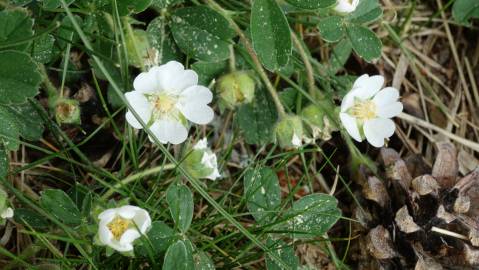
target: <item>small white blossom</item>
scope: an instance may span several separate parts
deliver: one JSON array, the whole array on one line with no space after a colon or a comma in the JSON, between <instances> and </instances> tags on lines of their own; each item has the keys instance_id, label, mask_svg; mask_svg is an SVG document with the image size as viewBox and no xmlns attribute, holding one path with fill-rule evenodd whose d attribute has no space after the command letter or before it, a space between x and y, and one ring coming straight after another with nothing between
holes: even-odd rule
<instances>
[{"instance_id":1,"label":"small white blossom","mask_svg":"<svg viewBox=\"0 0 479 270\"><path fill-rule=\"evenodd\" d=\"M99 226L98 233L99 239L102 244L110 247L120 252L128 252L133 250L133 242L147 232L151 225L151 219L149 213L145 210L136 206L127 205L117 208L107 209L98 216L99 220Z\"/></svg>"},{"instance_id":2,"label":"small white blossom","mask_svg":"<svg viewBox=\"0 0 479 270\"><path fill-rule=\"evenodd\" d=\"M204 177L205 178L212 180L216 180L218 178L222 176L219 172L217 164L217 158L215 154L208 147L206 138L201 139L203 140L198 141L196 145L192 149L203 151L203 155L201 161L202 165L209 169L210 169L214 170L210 174Z\"/></svg>"},{"instance_id":3,"label":"small white blossom","mask_svg":"<svg viewBox=\"0 0 479 270\"><path fill-rule=\"evenodd\" d=\"M291 144L298 148L301 147L302 143L302 141L300 137L295 133L294 132L292 139Z\"/></svg>"},{"instance_id":4,"label":"small white blossom","mask_svg":"<svg viewBox=\"0 0 479 270\"><path fill-rule=\"evenodd\" d=\"M334 8L334 10L340 13L349 13L354 12L359 4L360 0L338 0L336 5Z\"/></svg>"},{"instance_id":5,"label":"small white blossom","mask_svg":"<svg viewBox=\"0 0 479 270\"><path fill-rule=\"evenodd\" d=\"M141 118L161 143L166 143L179 144L186 140L188 133L188 120L194 123L202 125L207 124L212 121L214 114L213 109L207 105L212 101L212 93L208 88L198 85L198 76L196 72L192 70L185 70L181 63L175 61L171 61L166 64L152 67L148 72L143 72L136 77L133 84L135 90L124 94L128 101ZM141 125L129 110L126 114L126 120L131 126L137 129L142 129Z\"/></svg>"},{"instance_id":6,"label":"small white blossom","mask_svg":"<svg viewBox=\"0 0 479 270\"><path fill-rule=\"evenodd\" d=\"M369 143L376 147L382 147L387 139L393 135L395 130L395 124L390 118L397 116L402 112L403 108L402 103L398 101L399 97L399 91L392 87L387 87L381 90L384 83L384 77L379 75L370 76L366 74L361 76L355 81L352 89L344 98L341 105L340 120L352 138L359 142L363 141L365 137Z\"/></svg>"},{"instance_id":7,"label":"small white blossom","mask_svg":"<svg viewBox=\"0 0 479 270\"><path fill-rule=\"evenodd\" d=\"M12 208L10 207L6 208L0 215L1 218L3 219L12 218L14 216L14 212Z\"/></svg>"}]
</instances>

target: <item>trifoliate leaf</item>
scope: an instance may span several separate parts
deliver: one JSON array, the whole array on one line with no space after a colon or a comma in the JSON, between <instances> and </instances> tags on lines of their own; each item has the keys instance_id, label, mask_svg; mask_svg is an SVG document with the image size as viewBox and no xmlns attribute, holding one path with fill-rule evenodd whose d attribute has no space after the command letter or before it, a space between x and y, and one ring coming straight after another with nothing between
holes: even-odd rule
<instances>
[{"instance_id":1,"label":"trifoliate leaf","mask_svg":"<svg viewBox=\"0 0 479 270\"><path fill-rule=\"evenodd\" d=\"M275 0L254 0L251 13L251 36L254 49L263 65L269 70L274 71L286 66L292 53L292 43L289 25L285 16Z\"/></svg>"},{"instance_id":2,"label":"trifoliate leaf","mask_svg":"<svg viewBox=\"0 0 479 270\"><path fill-rule=\"evenodd\" d=\"M195 7L188 7L179 9L174 12L172 16L173 17L171 25L173 36L179 47L188 55L203 61L214 62L229 58L229 40L235 36L235 32L230 28L227 20L220 14L213 10L203 6L197 6Z\"/></svg>"},{"instance_id":3,"label":"trifoliate leaf","mask_svg":"<svg viewBox=\"0 0 479 270\"><path fill-rule=\"evenodd\" d=\"M342 17L338 16L331 16L323 19L319 22L318 26L321 37L323 39L328 42L337 42L343 37L344 33L343 21Z\"/></svg>"},{"instance_id":4,"label":"trifoliate leaf","mask_svg":"<svg viewBox=\"0 0 479 270\"><path fill-rule=\"evenodd\" d=\"M59 189L49 189L42 192L41 196L40 203L44 209L53 215L57 218L62 222L69 225L79 225L81 222L81 215L79 210L75 204L69 196L63 191Z\"/></svg>"},{"instance_id":5,"label":"trifoliate leaf","mask_svg":"<svg viewBox=\"0 0 479 270\"><path fill-rule=\"evenodd\" d=\"M195 270L194 264L193 257L191 250L184 241L180 240L170 246L166 252L162 269L167 270Z\"/></svg>"},{"instance_id":6,"label":"trifoliate leaf","mask_svg":"<svg viewBox=\"0 0 479 270\"><path fill-rule=\"evenodd\" d=\"M6 10L0 11L0 45L7 45L16 43L22 40L25 40L34 35L32 29L33 21L25 9L8 9ZM30 42L25 42L15 45L9 46L8 49L17 50L24 50L28 47ZM10 65L13 63L9 63Z\"/></svg>"},{"instance_id":7,"label":"trifoliate leaf","mask_svg":"<svg viewBox=\"0 0 479 270\"><path fill-rule=\"evenodd\" d=\"M284 241L280 240L274 240L271 238L267 238L267 245L271 252L275 254L282 259L282 261L286 263L289 267L288 269L294 270L298 269L299 262L299 258L295 254L294 249L291 245L287 245ZM267 270L281 270L285 268L279 265L268 255L266 258L266 266Z\"/></svg>"},{"instance_id":8,"label":"trifoliate leaf","mask_svg":"<svg viewBox=\"0 0 479 270\"><path fill-rule=\"evenodd\" d=\"M361 0L355 11L351 13L347 16L347 19L352 22L358 24L368 23L374 21L378 19L382 16L383 12L379 3L378 0Z\"/></svg>"},{"instance_id":9,"label":"trifoliate leaf","mask_svg":"<svg viewBox=\"0 0 479 270\"><path fill-rule=\"evenodd\" d=\"M194 204L193 199L193 195L188 187L183 185L176 185L172 184L168 189L166 193L166 199L168 203L170 212L173 219L178 227L182 232L186 232L190 226L193 216Z\"/></svg>"},{"instance_id":10,"label":"trifoliate leaf","mask_svg":"<svg viewBox=\"0 0 479 270\"><path fill-rule=\"evenodd\" d=\"M276 211L281 202L281 191L278 178L274 171L272 169L264 167L265 168L251 169L247 171L244 177L244 186L246 202L248 209L258 223L264 225L272 222L277 215Z\"/></svg>"},{"instance_id":11,"label":"trifoliate leaf","mask_svg":"<svg viewBox=\"0 0 479 270\"><path fill-rule=\"evenodd\" d=\"M149 39L151 47L156 49L158 53L158 58L160 63L166 63L172 60L180 61L183 55L176 44L173 38L169 27L164 22L165 19L161 17L157 17L148 24L147 31L148 39Z\"/></svg>"},{"instance_id":12,"label":"trifoliate leaf","mask_svg":"<svg viewBox=\"0 0 479 270\"><path fill-rule=\"evenodd\" d=\"M368 62L378 59L381 55L382 45L381 40L377 37L375 33L365 27L356 25L350 25L347 29L347 33L350 41L355 52L361 57Z\"/></svg>"},{"instance_id":13,"label":"trifoliate leaf","mask_svg":"<svg viewBox=\"0 0 479 270\"><path fill-rule=\"evenodd\" d=\"M49 224L47 220L42 216L36 212L30 209L24 208L16 208L15 210L14 219L16 223L22 224L26 226L30 226L36 229L43 229L49 226Z\"/></svg>"},{"instance_id":14,"label":"trifoliate leaf","mask_svg":"<svg viewBox=\"0 0 479 270\"><path fill-rule=\"evenodd\" d=\"M135 249L135 254L137 254L145 257L149 255L147 249L151 247L155 254L160 254L166 251L171 244L178 240L178 236L175 233L175 231L162 221L155 221L146 235L148 239L148 242L143 242L138 245ZM152 245L149 247L144 245Z\"/></svg>"}]
</instances>

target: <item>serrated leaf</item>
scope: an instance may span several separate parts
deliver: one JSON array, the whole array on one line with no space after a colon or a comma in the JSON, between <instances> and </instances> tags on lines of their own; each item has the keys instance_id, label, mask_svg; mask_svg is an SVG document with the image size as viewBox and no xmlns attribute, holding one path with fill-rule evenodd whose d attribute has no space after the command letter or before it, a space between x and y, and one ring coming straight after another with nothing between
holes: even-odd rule
<instances>
[{"instance_id":1,"label":"serrated leaf","mask_svg":"<svg viewBox=\"0 0 479 270\"><path fill-rule=\"evenodd\" d=\"M14 220L20 224L27 225L32 227L36 229L42 229L48 227L49 225L48 221L42 216L36 212L30 209L22 208L15 208Z\"/></svg>"},{"instance_id":2,"label":"serrated leaf","mask_svg":"<svg viewBox=\"0 0 479 270\"><path fill-rule=\"evenodd\" d=\"M10 43L14 43L18 41L26 39L31 36L33 36L33 32L32 28L33 24L33 21L25 9L9 9L0 11L0 45L7 45ZM7 48L14 50L24 50L29 46L29 42L27 42L16 45Z\"/></svg>"},{"instance_id":3,"label":"serrated leaf","mask_svg":"<svg viewBox=\"0 0 479 270\"><path fill-rule=\"evenodd\" d=\"M31 55L34 60L40 63L45 63L43 64L50 62L53 55L53 47L55 40L53 36L49 34L46 34L33 41L32 51Z\"/></svg>"},{"instance_id":4,"label":"serrated leaf","mask_svg":"<svg viewBox=\"0 0 479 270\"><path fill-rule=\"evenodd\" d=\"M3 145L0 144L0 178L4 178L8 173L9 166L8 155L6 150Z\"/></svg>"},{"instance_id":5,"label":"serrated leaf","mask_svg":"<svg viewBox=\"0 0 479 270\"><path fill-rule=\"evenodd\" d=\"M350 25L347 29L347 33L350 41L355 52L361 57L368 62L370 62L381 57L382 44L380 40L374 32L365 27L356 25Z\"/></svg>"},{"instance_id":6,"label":"serrated leaf","mask_svg":"<svg viewBox=\"0 0 479 270\"><path fill-rule=\"evenodd\" d=\"M296 7L304 9L313 9L326 8L331 6L335 4L337 0L286 0L288 3Z\"/></svg>"},{"instance_id":7,"label":"serrated leaf","mask_svg":"<svg viewBox=\"0 0 479 270\"><path fill-rule=\"evenodd\" d=\"M294 270L298 269L299 262L299 258L295 254L294 249L291 245L287 245L284 241L280 240L274 240L271 238L267 238L267 245L271 252L275 254L282 259L282 261L286 263L289 267L288 269ZM267 270L281 270L285 268L279 265L272 259L270 255L266 255L266 266Z\"/></svg>"},{"instance_id":8,"label":"serrated leaf","mask_svg":"<svg viewBox=\"0 0 479 270\"><path fill-rule=\"evenodd\" d=\"M213 262L209 256L204 252L199 251L201 252L199 252L195 254L194 255L195 270L214 270L215 268L215 266Z\"/></svg>"},{"instance_id":9,"label":"serrated leaf","mask_svg":"<svg viewBox=\"0 0 479 270\"><path fill-rule=\"evenodd\" d=\"M167 251L165 255L163 266L163 270L195 270L193 258L191 251L187 246L187 244L183 241L180 240L170 246Z\"/></svg>"},{"instance_id":10,"label":"serrated leaf","mask_svg":"<svg viewBox=\"0 0 479 270\"><path fill-rule=\"evenodd\" d=\"M13 151L18 149L19 145L18 136L19 138L19 129L18 124L16 120L13 116L4 106L0 106L0 144L3 144L6 149Z\"/></svg>"},{"instance_id":11,"label":"serrated leaf","mask_svg":"<svg viewBox=\"0 0 479 270\"><path fill-rule=\"evenodd\" d=\"M251 36L254 49L263 65L269 70L274 71L286 66L292 53L292 43L289 25L285 16L275 0L254 0L251 13Z\"/></svg>"},{"instance_id":12,"label":"serrated leaf","mask_svg":"<svg viewBox=\"0 0 479 270\"><path fill-rule=\"evenodd\" d=\"M271 99L265 89L258 89L255 93L255 98L253 102L248 104L243 105L239 108L235 119L238 126L244 136L247 143L250 144L256 144L260 145L272 142L274 137L274 129L277 118L277 111Z\"/></svg>"},{"instance_id":13,"label":"serrated leaf","mask_svg":"<svg viewBox=\"0 0 479 270\"><path fill-rule=\"evenodd\" d=\"M342 68L349 58L351 54L352 50L352 46L349 40L345 39L338 43L334 48L331 54L330 59L330 64L329 71L331 74L335 74Z\"/></svg>"},{"instance_id":14,"label":"serrated leaf","mask_svg":"<svg viewBox=\"0 0 479 270\"><path fill-rule=\"evenodd\" d=\"M339 219L341 216L341 212L338 208L336 198L332 196L324 194L312 194L304 197L293 203L292 208L287 211L284 215L286 219L285 224L282 222L279 226L286 230L292 231L292 237L297 238L310 238L324 235Z\"/></svg>"},{"instance_id":15,"label":"serrated leaf","mask_svg":"<svg viewBox=\"0 0 479 270\"><path fill-rule=\"evenodd\" d=\"M475 0L456 0L452 8L452 13L454 20L455 20L459 23L464 25L468 25L470 24L469 20L472 18L479 18L479 1Z\"/></svg>"},{"instance_id":16,"label":"serrated leaf","mask_svg":"<svg viewBox=\"0 0 479 270\"><path fill-rule=\"evenodd\" d=\"M246 202L248 209L258 223L264 225L272 222L275 218L277 214L276 212L281 202L281 191L278 178L274 171L272 169L264 167L265 168L251 169L247 171L244 177L244 186Z\"/></svg>"},{"instance_id":17,"label":"serrated leaf","mask_svg":"<svg viewBox=\"0 0 479 270\"><path fill-rule=\"evenodd\" d=\"M44 209L66 224L71 225L79 225L81 222L81 215L79 210L70 197L63 191L59 189L49 189L42 192L41 196L40 203Z\"/></svg>"},{"instance_id":18,"label":"serrated leaf","mask_svg":"<svg viewBox=\"0 0 479 270\"><path fill-rule=\"evenodd\" d=\"M171 244L178 240L178 236L175 233L175 231L162 221L155 221L146 235L149 241L145 243L140 243L134 252L145 257L147 256L147 248L149 248L144 245L150 245L153 250L155 254L160 254L166 251Z\"/></svg>"},{"instance_id":19,"label":"serrated leaf","mask_svg":"<svg viewBox=\"0 0 479 270\"><path fill-rule=\"evenodd\" d=\"M318 26L321 37L326 41L331 42L337 42L343 37L344 33L343 21L342 17L338 16L331 16L320 20Z\"/></svg>"},{"instance_id":20,"label":"serrated leaf","mask_svg":"<svg viewBox=\"0 0 479 270\"><path fill-rule=\"evenodd\" d=\"M235 32L230 28L227 20L220 14L215 11L204 6L180 8L173 13L172 18L171 28L174 38L180 49L188 55L197 59L210 62L215 62L229 58L229 40L235 36Z\"/></svg>"},{"instance_id":21,"label":"serrated leaf","mask_svg":"<svg viewBox=\"0 0 479 270\"><path fill-rule=\"evenodd\" d=\"M182 54L175 42L171 34L170 29L166 26L164 22L164 18L157 17L148 24L147 30L148 38L152 47L156 49L159 53L158 57L161 63L165 63L172 60L181 60Z\"/></svg>"},{"instance_id":22,"label":"serrated leaf","mask_svg":"<svg viewBox=\"0 0 479 270\"><path fill-rule=\"evenodd\" d=\"M33 97L38 93L38 89L42 79L37 66L30 56L24 53L15 51L2 51L0 54L0 96L2 97L0 100L0 104L25 103L27 98Z\"/></svg>"},{"instance_id":23,"label":"serrated leaf","mask_svg":"<svg viewBox=\"0 0 479 270\"><path fill-rule=\"evenodd\" d=\"M166 194L166 198L169 208L171 215L176 225L182 232L186 232L190 226L193 216L194 205L193 198L193 194L187 186L181 185L175 185L173 184L167 189Z\"/></svg>"},{"instance_id":24,"label":"serrated leaf","mask_svg":"<svg viewBox=\"0 0 479 270\"><path fill-rule=\"evenodd\" d=\"M383 12L379 3L378 0L362 0L359 4L354 12L350 13L347 17L347 19L351 22L358 24L362 24L372 22L382 17Z\"/></svg>"},{"instance_id":25,"label":"serrated leaf","mask_svg":"<svg viewBox=\"0 0 479 270\"><path fill-rule=\"evenodd\" d=\"M28 101L22 104L6 105L0 105L4 109L9 112L16 121L20 136L27 140L34 141L39 140L42 136L43 131L44 127L42 119L37 110L34 106L35 102L40 108L40 106L36 100L31 100L33 101Z\"/></svg>"}]
</instances>

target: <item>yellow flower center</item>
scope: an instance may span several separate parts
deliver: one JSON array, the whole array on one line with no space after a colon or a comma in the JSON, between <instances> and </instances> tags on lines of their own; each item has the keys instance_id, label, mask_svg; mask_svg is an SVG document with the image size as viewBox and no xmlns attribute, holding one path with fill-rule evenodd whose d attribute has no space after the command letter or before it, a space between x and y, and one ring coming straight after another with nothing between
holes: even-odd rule
<instances>
[{"instance_id":1,"label":"yellow flower center","mask_svg":"<svg viewBox=\"0 0 479 270\"><path fill-rule=\"evenodd\" d=\"M174 108L177 102L177 98L173 96L165 94L161 94L156 96L152 98L152 100L154 108L158 113L162 114L166 114L172 111Z\"/></svg>"},{"instance_id":2,"label":"yellow flower center","mask_svg":"<svg viewBox=\"0 0 479 270\"><path fill-rule=\"evenodd\" d=\"M355 103L351 109L351 112L352 116L361 121L364 121L376 118L377 114L376 109L376 104L371 100L363 100L365 101L360 100L356 100Z\"/></svg>"},{"instance_id":3,"label":"yellow flower center","mask_svg":"<svg viewBox=\"0 0 479 270\"><path fill-rule=\"evenodd\" d=\"M131 220L125 219L119 216L116 216L107 226L108 228L113 235L116 240L120 240L121 237L124 233L130 226L131 224Z\"/></svg>"}]
</instances>

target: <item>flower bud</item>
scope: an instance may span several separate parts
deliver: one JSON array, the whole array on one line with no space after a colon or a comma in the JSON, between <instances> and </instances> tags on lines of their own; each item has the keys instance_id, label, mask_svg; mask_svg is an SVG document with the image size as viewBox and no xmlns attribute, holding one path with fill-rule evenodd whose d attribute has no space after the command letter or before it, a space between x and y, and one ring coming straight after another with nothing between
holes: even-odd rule
<instances>
[{"instance_id":1,"label":"flower bud","mask_svg":"<svg viewBox=\"0 0 479 270\"><path fill-rule=\"evenodd\" d=\"M313 141L317 139L327 140L331 139L331 133L338 129L334 125L329 119L328 115L325 115L324 111L319 105L312 104L305 107L302 111L301 116L303 120L306 124L307 130L309 134L310 140Z\"/></svg>"},{"instance_id":2,"label":"flower bud","mask_svg":"<svg viewBox=\"0 0 479 270\"><path fill-rule=\"evenodd\" d=\"M55 106L55 116L58 123L63 124L80 124L81 120L80 109L79 101L72 99L60 98L57 102Z\"/></svg>"},{"instance_id":3,"label":"flower bud","mask_svg":"<svg viewBox=\"0 0 479 270\"><path fill-rule=\"evenodd\" d=\"M243 71L238 71L222 76L218 81L217 88L221 99L221 103L227 108L232 109L241 104L249 103L253 100L255 91L255 83L248 73Z\"/></svg>"},{"instance_id":4,"label":"flower bud","mask_svg":"<svg viewBox=\"0 0 479 270\"><path fill-rule=\"evenodd\" d=\"M207 140L208 139L204 138L194 145L192 150L185 159L184 163L185 167L189 174L196 178L206 178L211 180L215 180L221 176L218 170L217 165L217 157L207 145Z\"/></svg>"},{"instance_id":5,"label":"flower bud","mask_svg":"<svg viewBox=\"0 0 479 270\"><path fill-rule=\"evenodd\" d=\"M279 121L276 127L276 138L279 144L283 148L298 148L302 145L303 133L303 127L302 123L301 118L295 115L288 115Z\"/></svg>"}]
</instances>

